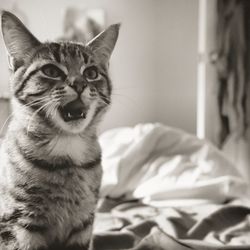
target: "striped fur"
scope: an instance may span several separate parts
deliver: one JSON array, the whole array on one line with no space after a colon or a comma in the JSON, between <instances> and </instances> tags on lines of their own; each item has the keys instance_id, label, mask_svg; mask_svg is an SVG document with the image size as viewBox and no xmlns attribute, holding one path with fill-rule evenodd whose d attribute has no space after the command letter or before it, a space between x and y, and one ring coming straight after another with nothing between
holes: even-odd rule
<instances>
[{"instance_id":1,"label":"striped fur","mask_svg":"<svg viewBox=\"0 0 250 250\"><path fill-rule=\"evenodd\" d=\"M111 26L92 41L86 45L69 42L40 43L12 13L2 12L2 31L7 50L10 57L12 101L13 115L6 135L0 149L0 250L80 250L90 249L95 207L97 202L102 173L101 164L101 151L97 141L96 130L98 124L109 105L112 89L108 73L108 61L114 47L118 35L119 25Z\"/></svg>"}]
</instances>

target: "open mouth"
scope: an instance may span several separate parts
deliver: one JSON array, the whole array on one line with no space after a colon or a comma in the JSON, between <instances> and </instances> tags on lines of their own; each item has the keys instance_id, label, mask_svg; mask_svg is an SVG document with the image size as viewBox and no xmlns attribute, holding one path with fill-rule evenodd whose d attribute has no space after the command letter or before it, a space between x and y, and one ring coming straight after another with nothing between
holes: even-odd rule
<instances>
[{"instance_id":1,"label":"open mouth","mask_svg":"<svg viewBox=\"0 0 250 250\"><path fill-rule=\"evenodd\" d=\"M67 122L83 119L85 119L86 118L87 110L85 106L81 100L79 99L77 99L69 103L64 106L60 106L59 109L61 115L64 121Z\"/></svg>"}]
</instances>

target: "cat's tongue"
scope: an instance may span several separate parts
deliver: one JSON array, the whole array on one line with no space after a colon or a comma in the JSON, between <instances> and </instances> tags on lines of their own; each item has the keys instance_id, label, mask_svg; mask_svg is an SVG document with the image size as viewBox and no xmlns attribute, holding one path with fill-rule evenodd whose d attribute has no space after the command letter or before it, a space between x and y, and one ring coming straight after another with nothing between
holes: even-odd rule
<instances>
[{"instance_id":1,"label":"cat's tongue","mask_svg":"<svg viewBox=\"0 0 250 250\"><path fill-rule=\"evenodd\" d=\"M67 104L63 107L61 108L61 112L63 119L67 122L69 121L81 119L85 119L86 117L86 108L85 106L80 99L78 99L76 100L71 102Z\"/></svg>"}]
</instances>

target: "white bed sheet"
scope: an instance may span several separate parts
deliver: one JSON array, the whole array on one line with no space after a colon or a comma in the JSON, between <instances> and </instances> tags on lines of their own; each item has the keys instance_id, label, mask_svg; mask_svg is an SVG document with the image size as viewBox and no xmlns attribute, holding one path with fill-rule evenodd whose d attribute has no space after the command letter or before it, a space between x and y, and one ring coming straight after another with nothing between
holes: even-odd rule
<instances>
[{"instance_id":1,"label":"white bed sheet","mask_svg":"<svg viewBox=\"0 0 250 250\"><path fill-rule=\"evenodd\" d=\"M100 137L100 142L103 152L103 158L102 162L104 170L101 192L101 196L136 198L143 200L145 203L158 206L188 205L207 202L222 202L230 198L241 197L245 195L247 191L247 186L233 164L227 159L223 153L207 141L198 139L196 136L189 134L181 130L169 127L157 123L155 124L139 124L134 127L117 128L103 133Z\"/></svg>"}]
</instances>

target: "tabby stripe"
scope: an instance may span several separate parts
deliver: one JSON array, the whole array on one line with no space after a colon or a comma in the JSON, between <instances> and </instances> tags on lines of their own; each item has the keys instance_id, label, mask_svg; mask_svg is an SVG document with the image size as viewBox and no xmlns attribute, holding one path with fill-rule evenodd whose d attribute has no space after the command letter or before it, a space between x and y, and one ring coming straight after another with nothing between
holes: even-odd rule
<instances>
[{"instance_id":1,"label":"tabby stripe","mask_svg":"<svg viewBox=\"0 0 250 250\"><path fill-rule=\"evenodd\" d=\"M84 60L85 65L86 64L88 64L89 58L89 57L86 53L82 52L81 53L82 56Z\"/></svg>"},{"instance_id":2,"label":"tabby stripe","mask_svg":"<svg viewBox=\"0 0 250 250\"><path fill-rule=\"evenodd\" d=\"M41 233L45 233L43 232L47 231L48 228L46 226L42 225L38 225L23 223L18 223L18 225L31 232Z\"/></svg>"},{"instance_id":3,"label":"tabby stripe","mask_svg":"<svg viewBox=\"0 0 250 250\"><path fill-rule=\"evenodd\" d=\"M45 160L30 158L32 157L26 157L26 160L30 162L34 167L45 170L50 172L54 172L54 171L66 169L73 165L67 164L70 162L58 163L51 163Z\"/></svg>"},{"instance_id":4,"label":"tabby stripe","mask_svg":"<svg viewBox=\"0 0 250 250\"><path fill-rule=\"evenodd\" d=\"M37 203L35 204L39 203L40 204L44 202L44 199L43 198L36 195L31 195L27 197L26 195L26 197L23 195L18 194L14 192L12 192L11 195L17 202L26 203Z\"/></svg>"},{"instance_id":5,"label":"tabby stripe","mask_svg":"<svg viewBox=\"0 0 250 250\"><path fill-rule=\"evenodd\" d=\"M89 218L83 221L81 221L81 225L72 229L68 237L68 240L70 240L70 239L73 235L81 232L82 231L86 230L87 228L88 227L92 225L93 225L94 219L94 213L90 213L89 217L87 217Z\"/></svg>"},{"instance_id":6,"label":"tabby stripe","mask_svg":"<svg viewBox=\"0 0 250 250\"><path fill-rule=\"evenodd\" d=\"M15 189L13 189L10 191L10 195L18 202L27 203L44 203L44 198L40 196L42 194L47 196L48 192L47 192L41 188L37 187L29 187L28 184L24 183L26 184L17 183Z\"/></svg>"},{"instance_id":7,"label":"tabby stripe","mask_svg":"<svg viewBox=\"0 0 250 250\"><path fill-rule=\"evenodd\" d=\"M14 160L15 156L13 156L12 152L8 149L7 151L11 157L8 158L9 162L15 169L16 173L19 173L20 175L25 176L26 174L25 170L23 170L23 169L19 167L19 163L21 163Z\"/></svg>"},{"instance_id":8,"label":"tabby stripe","mask_svg":"<svg viewBox=\"0 0 250 250\"><path fill-rule=\"evenodd\" d=\"M10 231L2 231L4 232L0 232L0 236L1 242L3 241L4 242L8 242L15 239L15 238L12 232Z\"/></svg>"},{"instance_id":9,"label":"tabby stripe","mask_svg":"<svg viewBox=\"0 0 250 250\"><path fill-rule=\"evenodd\" d=\"M65 47L66 46L65 43L62 47L61 45L60 54L63 55L64 58L68 57L67 56L66 50ZM62 60L62 57L61 58Z\"/></svg>"},{"instance_id":10,"label":"tabby stripe","mask_svg":"<svg viewBox=\"0 0 250 250\"><path fill-rule=\"evenodd\" d=\"M90 242L91 241L89 241L84 244L77 244L66 246L68 245L57 243L55 243L51 245L47 248L45 249L48 250L89 250ZM45 250L44 248L40 249L40 248L37 250Z\"/></svg>"},{"instance_id":11,"label":"tabby stripe","mask_svg":"<svg viewBox=\"0 0 250 250\"><path fill-rule=\"evenodd\" d=\"M56 163L51 163L45 160L39 159L35 159L35 158L31 156L29 151L25 151L18 142L16 139L16 144L20 153L24 158L27 161L33 165L33 167L36 167L44 170L51 171L60 170L64 169L69 168L70 164L73 164L71 160L65 159L59 163L55 164Z\"/></svg>"},{"instance_id":12,"label":"tabby stripe","mask_svg":"<svg viewBox=\"0 0 250 250\"><path fill-rule=\"evenodd\" d=\"M73 161L70 159L61 159L60 162L54 162L52 163L45 160L40 159L36 159L29 155L29 153L24 151L23 149L19 144L17 141L16 143L20 153L22 154L25 159L26 160L31 163L34 167L52 172L59 170L61 170L72 167L76 167L81 168L88 169L88 170L93 168L101 162L101 155L98 156L95 160L85 163L81 165L75 165Z\"/></svg>"},{"instance_id":13,"label":"tabby stripe","mask_svg":"<svg viewBox=\"0 0 250 250\"><path fill-rule=\"evenodd\" d=\"M58 63L62 63L61 62L60 52L55 50L52 52L55 59Z\"/></svg>"},{"instance_id":14,"label":"tabby stripe","mask_svg":"<svg viewBox=\"0 0 250 250\"><path fill-rule=\"evenodd\" d=\"M110 80L107 75L101 72L100 73L105 79L107 83L108 90L108 94L111 95L112 90L112 86L111 85Z\"/></svg>"},{"instance_id":15,"label":"tabby stripe","mask_svg":"<svg viewBox=\"0 0 250 250\"><path fill-rule=\"evenodd\" d=\"M78 167L86 169L91 169L100 164L101 162L101 155L99 155L95 160L91 161L80 166Z\"/></svg>"},{"instance_id":16,"label":"tabby stripe","mask_svg":"<svg viewBox=\"0 0 250 250\"><path fill-rule=\"evenodd\" d=\"M29 187L24 187L26 193L30 195L35 194L47 194L45 195L51 194L51 190L47 188L36 186L27 186Z\"/></svg>"},{"instance_id":17,"label":"tabby stripe","mask_svg":"<svg viewBox=\"0 0 250 250\"><path fill-rule=\"evenodd\" d=\"M15 209L11 214L7 215L6 214L1 218L1 222L9 222L13 223L17 222L17 220L21 217L22 217L23 214L20 209Z\"/></svg>"},{"instance_id":18,"label":"tabby stripe","mask_svg":"<svg viewBox=\"0 0 250 250\"><path fill-rule=\"evenodd\" d=\"M26 84L29 79L41 69L39 68L37 69L36 69L30 72L27 77L26 77L15 91L14 94L17 98L18 97L18 93L21 91L22 91Z\"/></svg>"},{"instance_id":19,"label":"tabby stripe","mask_svg":"<svg viewBox=\"0 0 250 250\"><path fill-rule=\"evenodd\" d=\"M55 60L59 63L61 63L61 61L60 52L58 51L53 51L53 55Z\"/></svg>"},{"instance_id":20,"label":"tabby stripe","mask_svg":"<svg viewBox=\"0 0 250 250\"><path fill-rule=\"evenodd\" d=\"M42 159L37 159L30 155L30 152L23 149L17 139L15 141L20 154L24 157L25 160L29 162L35 167L52 172L54 171L61 170L71 167L75 167L87 169L91 169L93 168L101 163L101 154L97 156L97 158L89 162L85 163L81 165L75 165L73 161L69 158L58 158L60 159L56 161L56 160L52 163Z\"/></svg>"},{"instance_id":21,"label":"tabby stripe","mask_svg":"<svg viewBox=\"0 0 250 250\"><path fill-rule=\"evenodd\" d=\"M102 93L98 91L98 93L103 101L104 101L108 106L111 102L108 96L106 96Z\"/></svg>"},{"instance_id":22,"label":"tabby stripe","mask_svg":"<svg viewBox=\"0 0 250 250\"><path fill-rule=\"evenodd\" d=\"M43 94L49 90L47 89L45 90L43 90L39 92L27 94L29 95L26 95L30 97L31 95L31 97L34 96L39 96Z\"/></svg>"},{"instance_id":23,"label":"tabby stripe","mask_svg":"<svg viewBox=\"0 0 250 250\"><path fill-rule=\"evenodd\" d=\"M51 50L51 54L52 53L55 60L59 63L61 63L60 52L60 44L56 43L54 43L50 45Z\"/></svg>"},{"instance_id":24,"label":"tabby stripe","mask_svg":"<svg viewBox=\"0 0 250 250\"><path fill-rule=\"evenodd\" d=\"M70 57L74 58L76 55L76 48L74 47L70 47L72 46L68 47L68 51L67 52L69 53Z\"/></svg>"},{"instance_id":25,"label":"tabby stripe","mask_svg":"<svg viewBox=\"0 0 250 250\"><path fill-rule=\"evenodd\" d=\"M78 245L76 245L68 246L64 249L66 250L89 250L90 242L89 240L88 242L83 245L84 244ZM65 250L62 248L60 248L60 250Z\"/></svg>"},{"instance_id":26,"label":"tabby stripe","mask_svg":"<svg viewBox=\"0 0 250 250\"><path fill-rule=\"evenodd\" d=\"M24 159L33 165L33 167L36 167L45 170L49 171L53 171L61 169L64 169L68 167L68 165L64 164L67 162L62 163L59 165L57 164L55 169L55 165L50 163L45 160L35 159L35 158L31 156L29 151L25 151L21 146L17 140L16 139L16 144L20 154L24 157Z\"/></svg>"}]
</instances>

